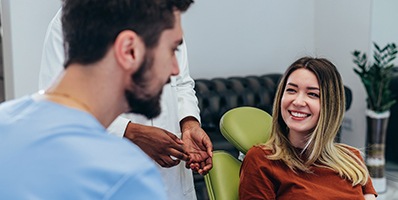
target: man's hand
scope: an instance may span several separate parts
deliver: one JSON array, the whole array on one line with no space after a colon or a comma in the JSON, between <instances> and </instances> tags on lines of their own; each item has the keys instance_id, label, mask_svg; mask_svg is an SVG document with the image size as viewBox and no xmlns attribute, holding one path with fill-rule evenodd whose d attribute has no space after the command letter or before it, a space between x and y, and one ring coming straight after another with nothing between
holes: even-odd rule
<instances>
[{"instance_id":1,"label":"man's hand","mask_svg":"<svg viewBox=\"0 0 398 200\"><path fill-rule=\"evenodd\" d=\"M186 163L186 167L198 172L199 174L203 175L207 174L212 167L212 151L213 147L209 137L201 127L199 123L195 118L191 117L187 117L182 120L180 124L182 132L182 137L186 151L190 154L190 161Z\"/></svg>"},{"instance_id":2,"label":"man's hand","mask_svg":"<svg viewBox=\"0 0 398 200\"><path fill-rule=\"evenodd\" d=\"M163 129L155 127L142 125L129 122L126 129L124 136L138 146L148 155L160 165L163 167L172 167L180 163L180 160L186 161L190 161L188 153L184 150L183 146L184 142L180 140L177 136ZM171 157L173 155L174 159Z\"/></svg>"}]
</instances>

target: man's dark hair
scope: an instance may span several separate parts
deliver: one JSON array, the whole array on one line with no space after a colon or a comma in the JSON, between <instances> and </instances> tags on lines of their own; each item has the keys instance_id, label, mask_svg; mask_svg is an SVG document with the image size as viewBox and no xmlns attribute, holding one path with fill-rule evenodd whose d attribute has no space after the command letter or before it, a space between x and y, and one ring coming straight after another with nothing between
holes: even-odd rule
<instances>
[{"instance_id":1,"label":"man's dark hair","mask_svg":"<svg viewBox=\"0 0 398 200\"><path fill-rule=\"evenodd\" d=\"M174 22L174 16L173 11L176 9L182 12L188 9L193 0L63 0L62 15L62 22L65 53L65 67L72 63L87 64L96 62L103 58L105 54L115 40L118 34L124 30L131 30L137 33L143 40L147 48L152 48L157 46L161 33L166 29L173 28Z\"/></svg>"}]
</instances>

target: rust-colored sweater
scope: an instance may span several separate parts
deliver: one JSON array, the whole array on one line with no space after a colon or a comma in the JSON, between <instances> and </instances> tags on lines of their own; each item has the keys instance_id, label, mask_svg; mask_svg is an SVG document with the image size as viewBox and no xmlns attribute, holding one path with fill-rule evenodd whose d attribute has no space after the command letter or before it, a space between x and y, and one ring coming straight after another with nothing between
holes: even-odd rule
<instances>
[{"instance_id":1,"label":"rust-colored sweater","mask_svg":"<svg viewBox=\"0 0 398 200\"><path fill-rule=\"evenodd\" d=\"M349 200L364 199L364 194L376 194L370 179L365 186L357 185L353 187L351 182L339 176L338 173L330 169L319 167L312 167L312 173L299 172L295 173L291 170L281 161L273 161L266 158L271 152L258 147L252 147L248 152L245 157L241 167L239 193L240 200L250 199L273 200L273 199L284 200L345 200ZM354 150L355 154L362 159L358 150Z\"/></svg>"}]
</instances>

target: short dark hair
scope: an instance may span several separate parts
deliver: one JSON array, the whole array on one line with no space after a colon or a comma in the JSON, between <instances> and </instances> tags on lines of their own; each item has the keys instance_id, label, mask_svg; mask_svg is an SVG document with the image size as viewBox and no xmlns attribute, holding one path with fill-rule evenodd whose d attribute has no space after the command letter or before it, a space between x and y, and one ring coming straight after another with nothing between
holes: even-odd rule
<instances>
[{"instance_id":1,"label":"short dark hair","mask_svg":"<svg viewBox=\"0 0 398 200\"><path fill-rule=\"evenodd\" d=\"M173 28L174 22L174 16L173 11L176 9L182 12L188 9L193 0L63 0L62 13L62 20L65 54L65 67L73 63L88 64L96 62L103 58L105 54L115 40L118 34L124 30L131 30L137 33L143 40L147 48L152 48L158 45L160 34L166 29Z\"/></svg>"}]
</instances>

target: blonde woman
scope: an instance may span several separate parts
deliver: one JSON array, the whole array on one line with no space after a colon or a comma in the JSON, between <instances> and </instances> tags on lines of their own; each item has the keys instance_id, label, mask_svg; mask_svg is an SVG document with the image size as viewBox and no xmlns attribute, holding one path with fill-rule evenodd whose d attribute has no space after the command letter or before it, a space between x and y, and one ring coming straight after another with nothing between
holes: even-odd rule
<instances>
[{"instance_id":1,"label":"blonde woman","mask_svg":"<svg viewBox=\"0 0 398 200\"><path fill-rule=\"evenodd\" d=\"M273 113L273 127L270 139L267 143L255 146L248 151L241 168L239 193L240 199L278 199L282 200L301 199L350 199L376 199L377 194L374 189L366 167L358 149L344 144L335 143L334 140L342 121L345 109L344 87L339 73L334 65L326 59L305 57L294 62L286 71L279 84L275 99Z\"/></svg>"}]
</instances>

